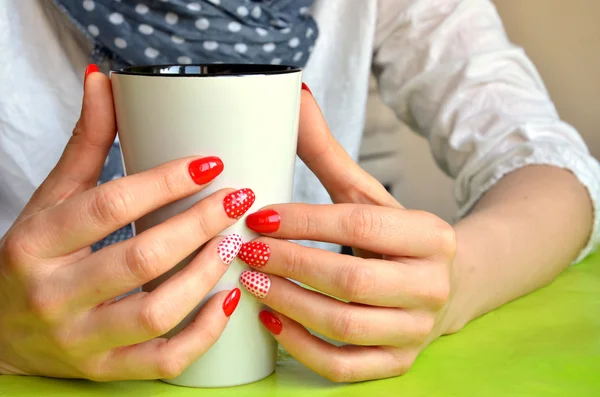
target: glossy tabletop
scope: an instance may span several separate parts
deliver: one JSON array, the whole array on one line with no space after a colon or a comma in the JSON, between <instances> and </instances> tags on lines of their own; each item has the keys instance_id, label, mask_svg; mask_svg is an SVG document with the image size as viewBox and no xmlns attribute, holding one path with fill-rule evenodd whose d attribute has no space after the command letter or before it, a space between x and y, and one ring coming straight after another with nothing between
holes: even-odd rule
<instances>
[{"instance_id":1,"label":"glossy tabletop","mask_svg":"<svg viewBox=\"0 0 600 397\"><path fill-rule=\"evenodd\" d=\"M347 385L333 384L312 373L282 351L276 373L265 380L249 385L224 389L189 389L169 385L158 381L99 383L75 380L59 380L30 377L0 376L0 397L11 396L138 396L167 397L206 396L210 397L231 396L250 397L293 396L370 396L375 397L398 396L408 397L465 396L528 396L600 396L600 254L594 254L579 264L568 269L549 286L509 304L474 321L457 334L440 338L422 353L409 373L398 378Z\"/></svg>"}]
</instances>

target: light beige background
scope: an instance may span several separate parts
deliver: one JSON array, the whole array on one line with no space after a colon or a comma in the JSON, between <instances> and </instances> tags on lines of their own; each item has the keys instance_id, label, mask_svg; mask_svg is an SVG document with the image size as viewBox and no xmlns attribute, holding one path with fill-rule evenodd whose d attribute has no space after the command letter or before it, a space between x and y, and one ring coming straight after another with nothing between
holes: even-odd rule
<instances>
[{"instance_id":1,"label":"light beige background","mask_svg":"<svg viewBox=\"0 0 600 397\"><path fill-rule=\"evenodd\" d=\"M600 25L597 20L600 15L600 0L494 0L504 22L510 39L525 49L540 71L562 118L576 127L583 136L594 156L600 159L600 83ZM393 193L406 207L422 209L433 212L450 222L455 218L456 208L452 194L452 181L438 169L433 160L426 141L399 123L392 112L383 105L372 82L371 96L368 105L368 117L361 157L362 166L383 182L393 184ZM395 155L381 156L389 151L394 151Z\"/></svg>"}]
</instances>

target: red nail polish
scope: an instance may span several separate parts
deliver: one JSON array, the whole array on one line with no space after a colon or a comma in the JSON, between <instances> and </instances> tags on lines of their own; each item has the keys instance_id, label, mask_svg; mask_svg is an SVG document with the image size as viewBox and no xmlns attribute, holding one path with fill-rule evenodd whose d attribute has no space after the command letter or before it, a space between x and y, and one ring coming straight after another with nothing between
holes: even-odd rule
<instances>
[{"instance_id":1,"label":"red nail polish","mask_svg":"<svg viewBox=\"0 0 600 397\"><path fill-rule=\"evenodd\" d=\"M250 266L258 268L265 266L270 257L270 248L267 244L257 241L250 242L244 243L239 251L238 256L242 261Z\"/></svg>"},{"instance_id":2,"label":"red nail polish","mask_svg":"<svg viewBox=\"0 0 600 397\"><path fill-rule=\"evenodd\" d=\"M302 85L302 89L308 91L312 96L312 91L310 89L307 85L307 84L303 82Z\"/></svg>"},{"instance_id":3,"label":"red nail polish","mask_svg":"<svg viewBox=\"0 0 600 397\"><path fill-rule=\"evenodd\" d=\"M238 254L242 245L242 237L237 234L230 234L220 241L217 248L218 254L220 258L224 264L229 265L235 258Z\"/></svg>"},{"instance_id":4,"label":"red nail polish","mask_svg":"<svg viewBox=\"0 0 600 397\"><path fill-rule=\"evenodd\" d=\"M201 185L208 183L217 177L223 171L224 167L223 163L220 158L212 156L199 159L193 161L189 164L188 169L189 173L193 180L196 184Z\"/></svg>"},{"instance_id":5,"label":"red nail polish","mask_svg":"<svg viewBox=\"0 0 600 397\"><path fill-rule=\"evenodd\" d=\"M275 211L270 209L266 209L249 215L246 219L246 224L248 228L258 233L271 233L275 232L279 229L280 223L280 215Z\"/></svg>"},{"instance_id":6,"label":"red nail polish","mask_svg":"<svg viewBox=\"0 0 600 397\"><path fill-rule=\"evenodd\" d=\"M238 219L245 214L255 201L255 195L253 191L249 188L245 188L231 193L224 198L223 205L227 216L233 219Z\"/></svg>"},{"instance_id":7,"label":"red nail polish","mask_svg":"<svg viewBox=\"0 0 600 397\"><path fill-rule=\"evenodd\" d=\"M93 74L91 73L99 72L99 70L98 66L94 64L89 64L91 65L88 65L85 72L84 81L84 86L87 79L88 75Z\"/></svg>"},{"instance_id":8,"label":"red nail polish","mask_svg":"<svg viewBox=\"0 0 600 397\"><path fill-rule=\"evenodd\" d=\"M264 310L259 313L259 318L262 323L271 333L275 335L279 335L282 331L283 326L280 320L274 315L268 311Z\"/></svg>"},{"instance_id":9,"label":"red nail polish","mask_svg":"<svg viewBox=\"0 0 600 397\"><path fill-rule=\"evenodd\" d=\"M239 288L235 288L228 294L223 303L223 310L226 316L230 317L237 307L241 296L241 292Z\"/></svg>"},{"instance_id":10,"label":"red nail polish","mask_svg":"<svg viewBox=\"0 0 600 397\"><path fill-rule=\"evenodd\" d=\"M266 274L254 271L243 271L240 277L240 281L246 290L256 297L262 299L266 297L270 289L271 281Z\"/></svg>"}]
</instances>

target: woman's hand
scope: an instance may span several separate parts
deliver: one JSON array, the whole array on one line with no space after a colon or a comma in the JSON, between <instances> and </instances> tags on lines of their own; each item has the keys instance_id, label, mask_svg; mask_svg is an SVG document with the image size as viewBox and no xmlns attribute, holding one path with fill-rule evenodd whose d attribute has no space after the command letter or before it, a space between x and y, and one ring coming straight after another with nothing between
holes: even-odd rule
<instances>
[{"instance_id":1,"label":"woman's hand","mask_svg":"<svg viewBox=\"0 0 600 397\"><path fill-rule=\"evenodd\" d=\"M218 158L185 159L174 161L148 171L95 186L115 134L115 119L109 78L99 73L92 73L87 79L81 117L59 163L38 190L13 226L0 241L0 373L36 375L102 380L167 378L176 376L215 342L223 330L240 297L239 289L217 293L199 312L195 321L172 339L157 338L171 330L193 310L222 276L231 260L223 251L228 248L237 253L242 241L236 235L225 238L214 236L237 221L226 214L228 198L234 190L224 190L214 193L182 213L130 239L91 254L90 245L144 215L169 203L198 192L221 172L223 165ZM120 300L115 299L166 272L206 243L190 264L151 293L139 292Z\"/></svg>"},{"instance_id":2,"label":"woman's hand","mask_svg":"<svg viewBox=\"0 0 600 397\"><path fill-rule=\"evenodd\" d=\"M336 204L328 205L287 204L270 206L247 217L248 227L267 236L243 245L239 258L258 271L244 271L240 282L274 311L261 312L260 319L285 349L297 359L323 376L338 382L359 381L400 375L408 370L421 350L446 330L444 315L451 289L450 270L456 250L453 229L445 222L429 213L404 209L379 183L357 166L331 136L312 96L304 92L300 131L299 154L323 183ZM302 246L282 239L323 241L354 247L358 256L354 257ZM310 334L306 328L346 345L338 347ZM307 290L287 279L295 280L318 291Z\"/></svg>"}]
</instances>

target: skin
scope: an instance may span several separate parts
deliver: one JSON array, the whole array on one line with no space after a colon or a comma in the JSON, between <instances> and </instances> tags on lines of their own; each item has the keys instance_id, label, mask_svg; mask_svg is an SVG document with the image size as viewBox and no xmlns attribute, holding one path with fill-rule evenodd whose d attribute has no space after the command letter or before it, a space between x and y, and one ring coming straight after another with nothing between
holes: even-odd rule
<instances>
[{"instance_id":1,"label":"skin","mask_svg":"<svg viewBox=\"0 0 600 397\"><path fill-rule=\"evenodd\" d=\"M271 257L259 271L268 275L271 285L263 301L281 323L281 330L275 337L282 346L301 362L326 378L338 382L351 382L397 376L406 372L423 349L439 336L456 332L473 319L549 283L575 259L588 240L592 229L593 209L585 187L569 172L555 167L529 166L508 174L482 198L469 215L452 227L433 215L424 212L405 209L374 179L357 166L331 136L317 104L308 92L303 92L301 117L299 154L324 184L334 201L333 205L284 204L266 207L280 213L281 225L277 231L257 239L270 247ZM357 258L296 245L281 239L326 241L354 247ZM340 343L332 344L309 333L307 328ZM287 279L296 280L325 294L303 288Z\"/></svg>"},{"instance_id":2,"label":"skin","mask_svg":"<svg viewBox=\"0 0 600 397\"><path fill-rule=\"evenodd\" d=\"M440 335L458 331L470 320L548 283L574 259L589 237L592 221L592 207L586 190L571 173L554 167L530 166L509 174L482 198L470 215L452 227L432 214L404 208L374 179L353 162L332 137L311 93L303 90L298 154L326 186L335 205L288 204L269 206L282 216L279 231L258 238L271 247L271 259L259 270L267 274L272 284L263 301L283 325L276 338L296 359L332 381L345 382L398 376L408 370L420 352ZM0 373L85 378L100 380L165 378L176 376L215 342L228 321L221 307L226 292L215 295L199 313L196 321L171 340L159 337L176 326L208 292L226 269L216 256L217 234L235 221L224 216L221 201L230 190L216 192L187 211L127 241L91 254L89 248L91 243L157 207L201 190L186 175L187 158L95 188L95 184L116 131L109 79L97 72L87 78L81 119L62 158L0 244ZM117 302L113 298L162 274L205 242L209 242L185 271L152 293L138 293ZM327 241L355 247L356 258L296 245L286 239ZM341 343L339 347L309 333L308 328ZM325 294L302 288L286 278L298 280Z\"/></svg>"}]
</instances>

